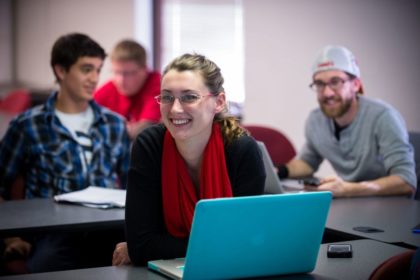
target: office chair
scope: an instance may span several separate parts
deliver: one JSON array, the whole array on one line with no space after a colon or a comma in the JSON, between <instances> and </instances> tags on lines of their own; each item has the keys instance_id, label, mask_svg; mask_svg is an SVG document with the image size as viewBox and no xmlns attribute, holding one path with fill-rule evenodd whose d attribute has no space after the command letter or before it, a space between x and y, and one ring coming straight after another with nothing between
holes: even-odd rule
<instances>
[{"instance_id":1,"label":"office chair","mask_svg":"<svg viewBox=\"0 0 420 280\"><path fill-rule=\"evenodd\" d=\"M409 132L409 140L413 147L415 156L414 156L416 168L417 182L417 188L416 193L414 197L416 200L420 200L420 193L419 189L420 179L420 132Z\"/></svg>"},{"instance_id":2,"label":"office chair","mask_svg":"<svg viewBox=\"0 0 420 280\"><path fill-rule=\"evenodd\" d=\"M4 98L0 99L0 112L2 112L10 114L15 115L24 111L30 107L31 105L31 97L28 91L24 89L19 89L11 91Z\"/></svg>"},{"instance_id":3,"label":"office chair","mask_svg":"<svg viewBox=\"0 0 420 280\"><path fill-rule=\"evenodd\" d=\"M244 128L247 129L256 140L264 142L266 146L274 165L284 164L294 158L296 154L296 150L291 142L283 133L276 129L270 127L259 125L243 125Z\"/></svg>"},{"instance_id":4,"label":"office chair","mask_svg":"<svg viewBox=\"0 0 420 280\"><path fill-rule=\"evenodd\" d=\"M411 250L401 253L391 257L383 262L377 267L375 269L370 275L369 280L378 280L405 279L409 279L411 262L415 253L415 250Z\"/></svg>"}]
</instances>

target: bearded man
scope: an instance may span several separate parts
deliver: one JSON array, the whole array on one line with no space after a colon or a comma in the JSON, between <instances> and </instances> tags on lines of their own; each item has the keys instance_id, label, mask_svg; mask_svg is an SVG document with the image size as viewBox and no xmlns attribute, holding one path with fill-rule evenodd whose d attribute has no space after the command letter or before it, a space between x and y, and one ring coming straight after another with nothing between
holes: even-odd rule
<instances>
[{"instance_id":1,"label":"bearded man","mask_svg":"<svg viewBox=\"0 0 420 280\"><path fill-rule=\"evenodd\" d=\"M413 149L409 142L408 134L404 120L396 109L382 101L364 97L359 67L353 54L346 47L329 45L322 49L312 68L313 80L310 86L317 94L319 107L311 112L305 124L305 135L306 143L297 156L285 165L278 166L278 174L280 178L299 178L311 176L316 172L324 159L330 162L336 174L322 178L319 186L304 186L307 191L331 191L335 197L403 195L413 195L416 190L416 179Z\"/></svg>"}]
</instances>

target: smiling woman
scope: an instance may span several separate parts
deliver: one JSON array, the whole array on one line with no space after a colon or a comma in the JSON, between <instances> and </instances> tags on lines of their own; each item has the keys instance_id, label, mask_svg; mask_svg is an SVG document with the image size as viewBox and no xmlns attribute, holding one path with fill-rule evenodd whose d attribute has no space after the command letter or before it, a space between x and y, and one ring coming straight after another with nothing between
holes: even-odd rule
<instances>
[{"instance_id":1,"label":"smiling woman","mask_svg":"<svg viewBox=\"0 0 420 280\"><path fill-rule=\"evenodd\" d=\"M195 205L199 199L263 194L265 171L257 143L239 126L233 117L226 115L226 97L223 85L224 81L219 67L212 61L202 55L194 54L185 54L173 60L164 70L161 85L161 94L155 98L160 105L163 124L154 126L140 133L133 144L131 164L127 190L126 213L127 240L129 256L134 264L142 264L150 260L163 258L184 257L186 251Z\"/></svg>"}]
</instances>

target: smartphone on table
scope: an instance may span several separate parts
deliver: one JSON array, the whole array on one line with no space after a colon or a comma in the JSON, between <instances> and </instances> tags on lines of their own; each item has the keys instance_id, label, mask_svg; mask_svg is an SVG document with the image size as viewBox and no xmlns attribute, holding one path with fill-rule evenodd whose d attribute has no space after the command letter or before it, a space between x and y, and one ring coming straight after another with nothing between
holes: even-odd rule
<instances>
[{"instance_id":1,"label":"smartphone on table","mask_svg":"<svg viewBox=\"0 0 420 280\"><path fill-rule=\"evenodd\" d=\"M305 185L311 186L312 187L316 187L320 185L321 183L320 184L320 179L315 177L309 177L311 178L306 178L302 179L302 183Z\"/></svg>"}]
</instances>

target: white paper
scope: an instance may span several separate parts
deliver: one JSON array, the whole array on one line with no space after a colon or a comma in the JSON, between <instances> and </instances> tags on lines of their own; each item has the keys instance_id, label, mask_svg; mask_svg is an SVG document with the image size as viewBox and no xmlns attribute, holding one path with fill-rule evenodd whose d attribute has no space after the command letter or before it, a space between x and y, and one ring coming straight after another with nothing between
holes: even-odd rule
<instances>
[{"instance_id":1,"label":"white paper","mask_svg":"<svg viewBox=\"0 0 420 280\"><path fill-rule=\"evenodd\" d=\"M68 202L80 204L88 207L101 208L107 209L106 208L118 207L122 208L125 207L126 190L116 189L103 188L103 187L90 186L87 188L82 190L54 196L54 200L58 202Z\"/></svg>"},{"instance_id":2,"label":"white paper","mask_svg":"<svg viewBox=\"0 0 420 280\"><path fill-rule=\"evenodd\" d=\"M281 179L281 181L282 185L291 190L302 190L304 189L304 185L302 181L303 180L293 179Z\"/></svg>"}]
</instances>

